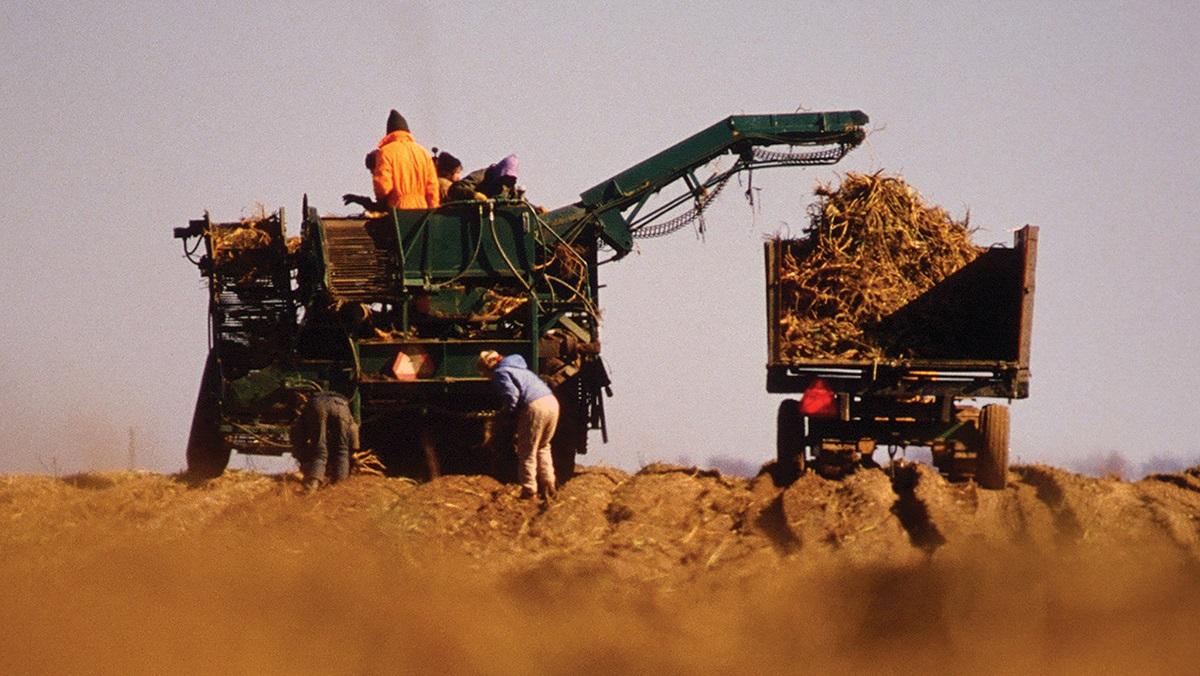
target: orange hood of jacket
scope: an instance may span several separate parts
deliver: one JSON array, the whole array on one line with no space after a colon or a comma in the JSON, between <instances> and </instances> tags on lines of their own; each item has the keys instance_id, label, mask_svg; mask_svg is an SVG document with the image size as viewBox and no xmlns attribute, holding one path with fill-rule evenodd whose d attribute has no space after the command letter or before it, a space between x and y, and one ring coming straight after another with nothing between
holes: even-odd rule
<instances>
[{"instance_id":1,"label":"orange hood of jacket","mask_svg":"<svg viewBox=\"0 0 1200 676\"><path fill-rule=\"evenodd\" d=\"M391 207L399 209L424 209L440 207L440 197L436 169L431 155L426 149L415 142L409 131L395 131L387 135L379 142L378 153L373 174L373 185L376 198L387 202Z\"/></svg>"}]
</instances>

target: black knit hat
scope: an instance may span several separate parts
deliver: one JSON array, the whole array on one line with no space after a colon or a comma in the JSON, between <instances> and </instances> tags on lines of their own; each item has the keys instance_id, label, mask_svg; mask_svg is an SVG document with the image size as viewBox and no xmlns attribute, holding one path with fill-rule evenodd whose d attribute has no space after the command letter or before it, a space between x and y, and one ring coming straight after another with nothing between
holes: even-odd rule
<instances>
[{"instance_id":1,"label":"black knit hat","mask_svg":"<svg viewBox=\"0 0 1200 676\"><path fill-rule=\"evenodd\" d=\"M397 111L394 109L390 111L387 122L387 133L391 133L395 131L410 131L406 119Z\"/></svg>"},{"instance_id":2,"label":"black knit hat","mask_svg":"<svg viewBox=\"0 0 1200 676\"><path fill-rule=\"evenodd\" d=\"M438 175L447 178L457 169L462 167L462 162L448 152L442 151L436 155L435 162Z\"/></svg>"}]
</instances>

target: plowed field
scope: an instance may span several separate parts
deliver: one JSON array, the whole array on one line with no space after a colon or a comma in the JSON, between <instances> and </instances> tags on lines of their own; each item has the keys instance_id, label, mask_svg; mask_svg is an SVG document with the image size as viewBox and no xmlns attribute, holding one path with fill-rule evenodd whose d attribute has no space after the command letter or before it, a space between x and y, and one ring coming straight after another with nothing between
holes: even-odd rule
<instances>
[{"instance_id":1,"label":"plowed field","mask_svg":"<svg viewBox=\"0 0 1200 676\"><path fill-rule=\"evenodd\" d=\"M0 477L0 673L824 673L828 672L1195 673L1200 649L1200 469L1133 482L1083 477L1045 466L1014 466L1002 492L949 483L925 465L859 472L837 482L808 474L789 487L777 487L766 473L751 481L683 467L652 465L633 475L609 468L587 468L562 487L559 500L549 506L517 499L514 489L486 477L451 476L424 483L362 476L306 496L292 476L234 472L197 487L175 477L140 473Z\"/></svg>"}]
</instances>

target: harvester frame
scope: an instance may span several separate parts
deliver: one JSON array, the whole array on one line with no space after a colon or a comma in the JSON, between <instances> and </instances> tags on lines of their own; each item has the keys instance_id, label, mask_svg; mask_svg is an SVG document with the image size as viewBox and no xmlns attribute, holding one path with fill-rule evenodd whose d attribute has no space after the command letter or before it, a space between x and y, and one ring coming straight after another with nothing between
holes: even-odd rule
<instances>
[{"instance_id":1,"label":"harvester frame","mask_svg":"<svg viewBox=\"0 0 1200 676\"><path fill-rule=\"evenodd\" d=\"M373 448L392 472L428 477L444 472L485 472L504 478L516 468L502 417L495 414L488 384L473 368L476 355L486 349L519 354L550 383L564 408L553 447L557 475L566 479L574 470L575 456L587 452L588 432L596 429L608 438L602 399L612 391L600 354L599 280L600 252L615 261L632 251L634 238L667 234L699 214L732 175L757 168L833 164L863 140L867 116L859 111L739 116L727 118L582 192L578 201L544 214L524 201L451 202L435 210L393 210L380 216L322 216L304 200L300 240L287 241L282 210L251 222L216 223L207 215L174 232L209 283L210 342L188 445L188 471L203 478L222 473L233 451L278 455L291 451L288 429L295 416L294 393L318 388L344 392L362 426L363 447ZM265 242L237 252L222 244L242 227L264 233ZM721 155L733 155L732 167L702 179L696 171ZM651 197L678 183L684 190L657 207L649 207ZM660 218L691 201L694 212L662 224ZM765 151L764 146L798 146L801 151ZM206 253L194 257L202 240Z\"/></svg>"}]
</instances>

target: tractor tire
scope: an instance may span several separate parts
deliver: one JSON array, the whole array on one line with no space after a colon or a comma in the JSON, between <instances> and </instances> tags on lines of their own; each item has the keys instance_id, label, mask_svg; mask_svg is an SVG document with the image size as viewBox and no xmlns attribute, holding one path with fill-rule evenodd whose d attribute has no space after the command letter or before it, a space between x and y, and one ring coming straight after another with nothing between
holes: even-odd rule
<instances>
[{"instance_id":1,"label":"tractor tire","mask_svg":"<svg viewBox=\"0 0 1200 676\"><path fill-rule=\"evenodd\" d=\"M804 420L799 410L798 400L786 399L780 403L777 415L776 460L778 475L784 484L792 484L806 469L806 461L804 431Z\"/></svg>"},{"instance_id":2,"label":"tractor tire","mask_svg":"<svg viewBox=\"0 0 1200 676\"><path fill-rule=\"evenodd\" d=\"M1009 440L1009 410L1007 406L998 404L989 404L982 408L979 421L980 442L977 451L975 477L978 484L985 489L998 490L1005 488L1007 483Z\"/></svg>"},{"instance_id":3,"label":"tractor tire","mask_svg":"<svg viewBox=\"0 0 1200 676\"><path fill-rule=\"evenodd\" d=\"M220 421L220 401L221 379L220 368L215 352L210 351L207 357L194 411L186 452L188 476L194 479L205 480L218 477L224 472L230 459L231 449L225 444L219 429Z\"/></svg>"}]
</instances>

